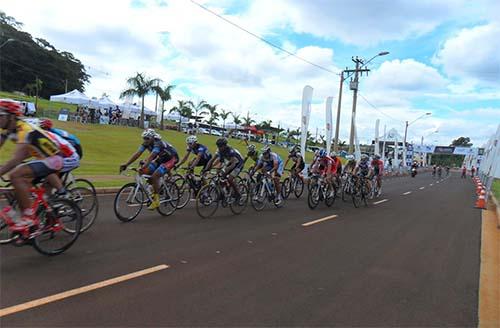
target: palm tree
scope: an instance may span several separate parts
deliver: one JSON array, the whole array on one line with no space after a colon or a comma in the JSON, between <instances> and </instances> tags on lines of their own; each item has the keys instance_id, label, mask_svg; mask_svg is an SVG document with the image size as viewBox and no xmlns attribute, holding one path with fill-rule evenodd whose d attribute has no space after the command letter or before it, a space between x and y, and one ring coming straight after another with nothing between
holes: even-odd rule
<instances>
[{"instance_id":1,"label":"palm tree","mask_svg":"<svg viewBox=\"0 0 500 328\"><path fill-rule=\"evenodd\" d=\"M219 116L219 114L217 111L217 105L208 105L207 108L209 112L209 117L210 118L206 119L206 123L208 123L210 127L210 132L209 130L210 136L212 133L212 124L213 126L216 122Z\"/></svg>"},{"instance_id":2,"label":"palm tree","mask_svg":"<svg viewBox=\"0 0 500 328\"><path fill-rule=\"evenodd\" d=\"M147 78L144 73L136 73L136 76L127 79L127 84L129 85L129 89L124 90L120 95L120 98L130 97L137 96L141 99L141 115L139 125L142 128L144 128L144 102L145 96L149 94L155 90L154 87L158 85L161 80L156 78L152 79Z\"/></svg>"},{"instance_id":3,"label":"palm tree","mask_svg":"<svg viewBox=\"0 0 500 328\"><path fill-rule=\"evenodd\" d=\"M242 122L242 121L239 114L231 113L231 115L233 118L233 123L235 124L235 128L238 124L239 126Z\"/></svg>"},{"instance_id":4,"label":"palm tree","mask_svg":"<svg viewBox=\"0 0 500 328\"><path fill-rule=\"evenodd\" d=\"M203 101L199 101L198 104L194 105L195 104L191 101L188 101L188 103L191 107L194 112L195 126L196 132L197 132L199 116L204 115L208 114L207 113L204 109L208 109L208 106L210 106L206 101L202 100Z\"/></svg>"},{"instance_id":5,"label":"palm tree","mask_svg":"<svg viewBox=\"0 0 500 328\"><path fill-rule=\"evenodd\" d=\"M255 122L255 120L250 117L249 112L247 112L247 116L245 117L243 117L243 125L247 127L251 126L253 122L254 124Z\"/></svg>"},{"instance_id":6,"label":"palm tree","mask_svg":"<svg viewBox=\"0 0 500 328\"><path fill-rule=\"evenodd\" d=\"M167 86L163 88L158 86L154 89L161 100L161 114L160 129L163 130L164 128L164 114L166 110L164 108L165 102L171 100L171 90L176 87L174 86L176 85L167 85Z\"/></svg>"},{"instance_id":7,"label":"palm tree","mask_svg":"<svg viewBox=\"0 0 500 328\"><path fill-rule=\"evenodd\" d=\"M186 101L178 100L178 105L170 109L169 113L176 112L179 114L179 125L178 130L181 131L181 125L182 117L191 118L193 114L193 113L192 109L188 103L188 101Z\"/></svg>"},{"instance_id":8,"label":"palm tree","mask_svg":"<svg viewBox=\"0 0 500 328\"><path fill-rule=\"evenodd\" d=\"M223 127L222 125L224 132L225 130L225 122L229 116L229 115L233 114L229 111L227 111L223 109L222 108L219 114L219 116L223 121Z\"/></svg>"}]
</instances>

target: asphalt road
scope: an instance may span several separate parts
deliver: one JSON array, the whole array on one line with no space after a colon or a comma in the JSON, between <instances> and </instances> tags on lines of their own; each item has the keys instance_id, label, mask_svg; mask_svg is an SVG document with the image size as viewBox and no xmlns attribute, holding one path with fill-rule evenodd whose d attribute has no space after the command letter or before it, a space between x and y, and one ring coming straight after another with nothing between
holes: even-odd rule
<instances>
[{"instance_id":1,"label":"asphalt road","mask_svg":"<svg viewBox=\"0 0 500 328\"><path fill-rule=\"evenodd\" d=\"M101 213L94 227L82 235L74 246L63 255L50 258L40 255L30 247L16 248L8 245L1 248L0 308L8 307L163 264L169 265L167 269L5 316L0 319L0 326L315 326L477 326L480 250L480 211L473 209L473 184L454 175L437 183L428 172L415 177L395 178L385 181L382 197L373 201L388 200L357 209L338 199L331 209L322 204L315 210L308 209L305 198L288 201L283 209L268 208L258 213L249 207L241 216L233 216L228 209L220 210L214 219L201 220L192 207L165 218L145 211L132 223L121 223L113 216L111 195L101 197ZM332 215L338 217L305 227L301 224Z\"/></svg>"}]
</instances>

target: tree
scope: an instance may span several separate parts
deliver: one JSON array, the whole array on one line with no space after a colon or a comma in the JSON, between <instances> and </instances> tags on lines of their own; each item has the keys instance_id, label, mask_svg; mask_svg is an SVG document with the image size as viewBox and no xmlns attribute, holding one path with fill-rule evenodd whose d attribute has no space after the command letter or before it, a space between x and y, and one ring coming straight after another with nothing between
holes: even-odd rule
<instances>
[{"instance_id":1,"label":"tree","mask_svg":"<svg viewBox=\"0 0 500 328\"><path fill-rule=\"evenodd\" d=\"M248 111L247 110L247 114L246 117L243 117L243 125L247 127L251 126L254 122L255 124L255 120L251 118Z\"/></svg>"},{"instance_id":2,"label":"tree","mask_svg":"<svg viewBox=\"0 0 500 328\"><path fill-rule=\"evenodd\" d=\"M144 73L136 73L136 76L131 77L127 79L127 84L129 85L129 89L124 90L120 95L120 98L123 98L131 96L138 96L141 100L141 113L140 120L139 124L140 128L144 128L144 102L145 96L156 90L155 88L161 80L156 78L151 79L146 77Z\"/></svg>"},{"instance_id":3,"label":"tree","mask_svg":"<svg viewBox=\"0 0 500 328\"><path fill-rule=\"evenodd\" d=\"M210 118L206 119L206 123L208 123L210 127L210 131L209 132L211 136L212 132L212 125L214 125L216 123L219 116L217 105L208 105L207 108L209 112L209 117Z\"/></svg>"},{"instance_id":4,"label":"tree","mask_svg":"<svg viewBox=\"0 0 500 328\"><path fill-rule=\"evenodd\" d=\"M198 104L195 105L192 101L188 101L188 103L191 107L194 112L195 126L196 131L197 133L198 123L199 119L201 115L205 115L208 113L207 112L203 110L208 109L208 106L210 106L206 101L202 100L203 101L199 101Z\"/></svg>"},{"instance_id":5,"label":"tree","mask_svg":"<svg viewBox=\"0 0 500 328\"><path fill-rule=\"evenodd\" d=\"M231 113L232 119L233 117L233 122L235 125L236 126L241 125L242 121L239 114Z\"/></svg>"},{"instance_id":6,"label":"tree","mask_svg":"<svg viewBox=\"0 0 500 328\"><path fill-rule=\"evenodd\" d=\"M450 146L468 147L470 147L474 144L470 143L470 138L468 137L460 137L454 140L453 140Z\"/></svg>"},{"instance_id":7,"label":"tree","mask_svg":"<svg viewBox=\"0 0 500 328\"><path fill-rule=\"evenodd\" d=\"M165 103L166 102L170 100L171 100L171 90L176 87L174 86L176 85L167 85L167 86L163 88L159 86L155 88L158 96L161 100L161 114L160 129L163 130L164 128L164 114L166 110L164 109Z\"/></svg>"},{"instance_id":8,"label":"tree","mask_svg":"<svg viewBox=\"0 0 500 328\"><path fill-rule=\"evenodd\" d=\"M272 120L268 120L264 121L260 122L262 123L257 124L257 128L261 130L267 131L271 131L272 129Z\"/></svg>"},{"instance_id":9,"label":"tree","mask_svg":"<svg viewBox=\"0 0 500 328\"><path fill-rule=\"evenodd\" d=\"M173 107L170 111L170 113L175 112L179 113L179 125L178 130L181 131L181 125L182 117L191 118L193 114L193 112L191 106L187 103L189 102L185 101L179 100L177 106Z\"/></svg>"},{"instance_id":10,"label":"tree","mask_svg":"<svg viewBox=\"0 0 500 328\"><path fill-rule=\"evenodd\" d=\"M222 108L219 114L219 117L223 120L223 124L222 126L225 132L225 123L227 119L232 113L229 111L227 111L223 109Z\"/></svg>"}]
</instances>

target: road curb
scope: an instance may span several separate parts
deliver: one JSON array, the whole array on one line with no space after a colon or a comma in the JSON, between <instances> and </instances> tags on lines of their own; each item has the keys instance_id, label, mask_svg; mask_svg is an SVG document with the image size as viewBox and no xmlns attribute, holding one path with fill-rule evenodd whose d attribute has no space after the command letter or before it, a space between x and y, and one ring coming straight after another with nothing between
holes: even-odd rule
<instances>
[{"instance_id":1,"label":"road curb","mask_svg":"<svg viewBox=\"0 0 500 328\"><path fill-rule=\"evenodd\" d=\"M490 195L492 196L490 196L493 201L494 204L496 208L497 228L500 229L500 205L498 200L497 200L493 194Z\"/></svg>"},{"instance_id":2,"label":"road curb","mask_svg":"<svg viewBox=\"0 0 500 328\"><path fill-rule=\"evenodd\" d=\"M120 189L120 187L108 188L105 187L101 188L96 188L96 193L100 195L103 194L112 194L117 193Z\"/></svg>"}]
</instances>

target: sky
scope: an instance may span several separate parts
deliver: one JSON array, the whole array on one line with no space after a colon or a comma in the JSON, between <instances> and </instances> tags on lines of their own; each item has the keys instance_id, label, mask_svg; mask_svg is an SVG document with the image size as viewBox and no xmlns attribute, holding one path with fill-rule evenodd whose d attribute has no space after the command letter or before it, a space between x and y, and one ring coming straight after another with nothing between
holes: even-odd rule
<instances>
[{"instance_id":1,"label":"sky","mask_svg":"<svg viewBox=\"0 0 500 328\"><path fill-rule=\"evenodd\" d=\"M100 96L105 92L118 102L120 92L127 88L126 79L140 72L176 86L166 107L171 108L180 100L206 101L242 115L249 113L256 121L272 120L273 124L291 128L300 127L301 99L304 86L309 85L314 88L310 128L311 133L325 134L325 99L332 95L335 121L342 68L354 68L353 55L368 60L382 51L389 51L388 55L374 58L367 66L371 71L360 78L356 119L360 141L366 143L374 138L375 121L380 118L380 132L394 128L403 136L406 121L412 122L408 128L408 141L427 144L447 145L460 136L469 136L474 146L482 146L496 130L500 119L500 0L418 0L255 0L251 1L221 0L79 0L0 0L0 9L24 23L23 30L49 41L58 49L69 51L82 61L91 77L85 92L89 96ZM340 139L348 141L351 121L352 95L348 80L344 83L341 106ZM198 3L233 23L289 52L284 52L269 45L200 7ZM154 109L155 98L151 96L145 101L148 107ZM289 53L322 67L318 68L297 58Z\"/></svg>"}]
</instances>

